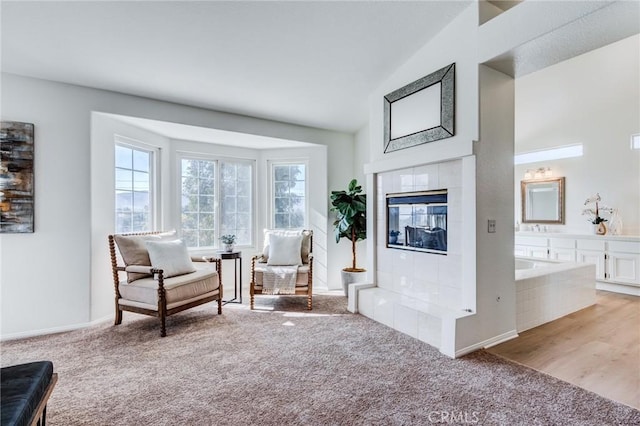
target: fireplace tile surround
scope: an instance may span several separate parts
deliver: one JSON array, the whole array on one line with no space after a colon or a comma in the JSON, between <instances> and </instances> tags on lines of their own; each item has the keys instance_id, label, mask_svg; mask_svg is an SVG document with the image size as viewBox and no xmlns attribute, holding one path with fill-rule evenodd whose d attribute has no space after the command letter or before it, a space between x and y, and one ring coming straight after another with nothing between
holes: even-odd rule
<instances>
[{"instance_id":1,"label":"fireplace tile surround","mask_svg":"<svg viewBox=\"0 0 640 426\"><path fill-rule=\"evenodd\" d=\"M442 330L455 325L455 319L467 315L463 291L463 243L462 239L463 201L463 161L459 159L434 164L422 165L398 170L381 172L375 175L376 197L376 262L375 285L357 291L357 309L362 314L397 330L442 349ZM446 254L431 253L387 248L386 194L407 192L441 190L448 190L448 249Z\"/></svg>"}]
</instances>

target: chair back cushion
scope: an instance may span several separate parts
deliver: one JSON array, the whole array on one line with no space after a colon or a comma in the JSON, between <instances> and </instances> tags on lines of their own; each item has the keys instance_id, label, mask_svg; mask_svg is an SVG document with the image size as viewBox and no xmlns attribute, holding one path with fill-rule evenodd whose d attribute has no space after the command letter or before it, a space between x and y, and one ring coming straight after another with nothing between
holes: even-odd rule
<instances>
[{"instance_id":1,"label":"chair back cushion","mask_svg":"<svg viewBox=\"0 0 640 426\"><path fill-rule=\"evenodd\" d=\"M172 240L176 238L176 230L168 232L143 234L120 234L114 235L114 239L117 245L119 251L126 266L136 265L147 266L152 266L146 246L146 241ZM138 279L152 276L150 274L134 273L127 273L128 277L127 281L132 282Z\"/></svg>"},{"instance_id":2,"label":"chair back cushion","mask_svg":"<svg viewBox=\"0 0 640 426\"><path fill-rule=\"evenodd\" d=\"M196 270L192 262L185 243L180 239L169 241L146 241L146 246L151 264L154 269L163 269L163 278L168 278L193 272Z\"/></svg>"}]
</instances>

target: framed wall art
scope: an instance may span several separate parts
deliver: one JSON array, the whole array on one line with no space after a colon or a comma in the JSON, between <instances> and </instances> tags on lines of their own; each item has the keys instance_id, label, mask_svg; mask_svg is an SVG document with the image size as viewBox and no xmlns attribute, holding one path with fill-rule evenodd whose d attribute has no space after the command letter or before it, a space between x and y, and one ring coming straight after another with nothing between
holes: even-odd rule
<instances>
[{"instance_id":1,"label":"framed wall art","mask_svg":"<svg viewBox=\"0 0 640 426\"><path fill-rule=\"evenodd\" d=\"M29 233L34 232L34 124L9 121L1 121L0 126L0 233Z\"/></svg>"},{"instance_id":2,"label":"framed wall art","mask_svg":"<svg viewBox=\"0 0 640 426\"><path fill-rule=\"evenodd\" d=\"M455 112L455 62L384 96L384 153L391 152L417 145L448 138L454 136Z\"/></svg>"}]
</instances>

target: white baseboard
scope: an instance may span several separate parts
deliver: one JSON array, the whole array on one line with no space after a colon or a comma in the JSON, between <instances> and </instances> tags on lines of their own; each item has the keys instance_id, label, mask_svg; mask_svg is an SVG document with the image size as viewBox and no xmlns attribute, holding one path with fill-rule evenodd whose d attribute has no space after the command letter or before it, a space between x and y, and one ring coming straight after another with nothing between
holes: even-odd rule
<instances>
[{"instance_id":1,"label":"white baseboard","mask_svg":"<svg viewBox=\"0 0 640 426\"><path fill-rule=\"evenodd\" d=\"M40 336L65 332L72 331L85 328L103 323L113 319L113 316L108 316L85 323L76 324L64 326L22 332L9 334L0 336L0 341L8 341Z\"/></svg>"},{"instance_id":2,"label":"white baseboard","mask_svg":"<svg viewBox=\"0 0 640 426\"><path fill-rule=\"evenodd\" d=\"M608 282L596 281L596 289L601 290L618 293L636 296L640 296L640 287L632 285L628 285Z\"/></svg>"},{"instance_id":3,"label":"white baseboard","mask_svg":"<svg viewBox=\"0 0 640 426\"><path fill-rule=\"evenodd\" d=\"M518 337L517 331L515 329L475 344L469 346L456 351L454 356L457 358L480 349L487 348L494 346L512 339Z\"/></svg>"}]
</instances>

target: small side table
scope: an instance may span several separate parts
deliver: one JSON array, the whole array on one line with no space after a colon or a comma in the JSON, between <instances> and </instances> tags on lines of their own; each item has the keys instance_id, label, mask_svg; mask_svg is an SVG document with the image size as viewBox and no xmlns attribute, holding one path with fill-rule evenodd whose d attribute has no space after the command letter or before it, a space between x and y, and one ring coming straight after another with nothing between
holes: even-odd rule
<instances>
[{"instance_id":1,"label":"small side table","mask_svg":"<svg viewBox=\"0 0 640 426\"><path fill-rule=\"evenodd\" d=\"M234 264L235 268L234 273L234 298L227 300L223 300L223 304L232 303L242 303L242 261L241 252L239 251L228 252L224 251L217 251L214 256L222 260L235 260Z\"/></svg>"}]
</instances>

